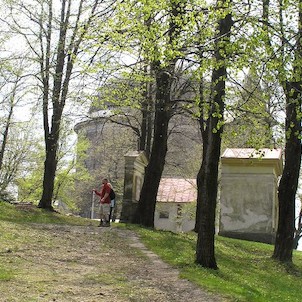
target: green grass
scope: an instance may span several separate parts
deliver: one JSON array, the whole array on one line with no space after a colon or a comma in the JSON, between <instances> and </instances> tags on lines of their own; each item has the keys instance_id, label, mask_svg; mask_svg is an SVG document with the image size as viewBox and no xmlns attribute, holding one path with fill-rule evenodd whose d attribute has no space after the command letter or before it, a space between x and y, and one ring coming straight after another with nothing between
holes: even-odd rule
<instances>
[{"instance_id":1,"label":"green grass","mask_svg":"<svg viewBox=\"0 0 302 302\"><path fill-rule=\"evenodd\" d=\"M273 251L273 246L264 244L227 238L217 236L215 249L219 270L215 270L205 269L195 263L196 234L192 233L186 234L176 234L171 232L157 231L131 226L134 229L140 234L142 240L146 246L160 256L165 261L178 268L182 277L192 281L202 287L214 293L218 293L226 297L231 301L265 302L274 301L278 302L291 301L301 301L302 279L302 252L294 252L294 265L283 265L271 259Z\"/></svg>"},{"instance_id":2,"label":"green grass","mask_svg":"<svg viewBox=\"0 0 302 302\"><path fill-rule=\"evenodd\" d=\"M28 234L20 230L27 229L32 224L57 224L55 225L63 224L83 226L84 225L97 225L98 222L78 217L62 215L62 214L55 212L47 211L40 209L35 206L23 208L20 208L14 205L0 201L0 256L4 256L12 252L18 251L27 241L29 237L24 234ZM0 281L10 280L14 277L14 273L10 268L9 264L5 265L0 263ZM53 244L51 238L45 238L45 240L49 245Z\"/></svg>"},{"instance_id":3,"label":"green grass","mask_svg":"<svg viewBox=\"0 0 302 302\"><path fill-rule=\"evenodd\" d=\"M4 269L0 263L0 281L8 281L12 279L13 277L13 273L5 268Z\"/></svg>"},{"instance_id":4,"label":"green grass","mask_svg":"<svg viewBox=\"0 0 302 302\"><path fill-rule=\"evenodd\" d=\"M79 217L62 215L62 214L56 212L46 211L38 208L34 206L32 207L20 209L14 205L4 202L0 202L0 221L4 221L23 224L26 223L47 223L60 224L83 225L96 224L96 222L89 219L84 219Z\"/></svg>"}]
</instances>

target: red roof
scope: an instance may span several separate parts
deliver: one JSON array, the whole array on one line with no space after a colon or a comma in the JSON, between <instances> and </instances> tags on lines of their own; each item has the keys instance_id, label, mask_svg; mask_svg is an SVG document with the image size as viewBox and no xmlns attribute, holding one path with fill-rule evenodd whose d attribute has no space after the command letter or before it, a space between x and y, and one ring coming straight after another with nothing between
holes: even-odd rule
<instances>
[{"instance_id":1,"label":"red roof","mask_svg":"<svg viewBox=\"0 0 302 302\"><path fill-rule=\"evenodd\" d=\"M160 182L159 188L157 196L157 202L173 202L178 203L195 202L197 199L197 194L196 179L169 178L162 178Z\"/></svg>"}]
</instances>

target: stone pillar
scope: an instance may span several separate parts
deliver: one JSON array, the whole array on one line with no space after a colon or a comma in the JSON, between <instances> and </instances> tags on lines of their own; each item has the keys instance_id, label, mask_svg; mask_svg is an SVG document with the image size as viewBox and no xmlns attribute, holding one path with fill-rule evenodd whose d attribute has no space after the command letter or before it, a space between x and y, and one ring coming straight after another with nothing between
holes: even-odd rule
<instances>
[{"instance_id":1,"label":"stone pillar","mask_svg":"<svg viewBox=\"0 0 302 302\"><path fill-rule=\"evenodd\" d=\"M120 220L122 222L127 222L131 221L136 209L138 203L143 182L145 173L145 167L147 166L148 162L145 152L141 151L133 151L125 154L125 167L124 186L124 190L122 208Z\"/></svg>"},{"instance_id":2,"label":"stone pillar","mask_svg":"<svg viewBox=\"0 0 302 302\"><path fill-rule=\"evenodd\" d=\"M282 153L280 149L263 149L259 150L251 149L226 149L221 158L221 165L222 171L221 178L220 211L219 234L223 236L262 242L269 243L274 243L278 219L278 200L277 195L278 183L278 179L282 172Z\"/></svg>"}]
</instances>

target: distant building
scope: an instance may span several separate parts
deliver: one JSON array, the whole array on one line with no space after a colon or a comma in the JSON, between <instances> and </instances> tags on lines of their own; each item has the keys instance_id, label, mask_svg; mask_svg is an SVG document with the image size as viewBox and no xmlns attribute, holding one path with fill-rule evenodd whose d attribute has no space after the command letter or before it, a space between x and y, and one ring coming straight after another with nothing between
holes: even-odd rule
<instances>
[{"instance_id":1,"label":"distant building","mask_svg":"<svg viewBox=\"0 0 302 302\"><path fill-rule=\"evenodd\" d=\"M98 188L100 184L100 177L103 176L109 177L115 188L118 194L118 204L120 207L122 199L127 203L127 196L123 196L124 170L125 164L124 155L133 152L138 147L138 137L136 132L130 127L125 126L131 117L137 122L140 120L140 112L132 113L128 115L116 113L113 107L106 110L94 110L90 112L87 119L77 124L75 127L79 142L84 141L88 147L84 154L82 162L84 167L93 178L89 183L80 181L77 187L80 205L78 205L81 210L80 215L87 217L91 217L91 193L93 188ZM168 150L166 158L166 163L164 171L164 176L179 176L190 177L197 174L200 156L202 147L201 142L200 131L196 122L191 116L175 116L171 119L168 143ZM133 124L138 130L140 125ZM80 155L77 160L81 161ZM120 209L117 214L119 218Z\"/></svg>"},{"instance_id":2,"label":"distant building","mask_svg":"<svg viewBox=\"0 0 302 302\"><path fill-rule=\"evenodd\" d=\"M115 114L112 109L95 111L90 113L86 120L79 123L75 126L75 131L78 136L78 145L85 145L84 151L78 152L77 157L78 164L77 171L80 175L84 169L91 178L87 180L81 180L77 183L76 190L76 202L79 209L79 214L84 217L92 217L92 212L97 215L97 212L91 210L92 195L92 188L100 189L101 183L101 178L105 177L109 178L117 194L117 202L119 207L121 203L124 172L124 155L128 150L132 150L136 148L137 142L130 128L122 128L119 124L110 122L110 118Z\"/></svg>"}]
</instances>

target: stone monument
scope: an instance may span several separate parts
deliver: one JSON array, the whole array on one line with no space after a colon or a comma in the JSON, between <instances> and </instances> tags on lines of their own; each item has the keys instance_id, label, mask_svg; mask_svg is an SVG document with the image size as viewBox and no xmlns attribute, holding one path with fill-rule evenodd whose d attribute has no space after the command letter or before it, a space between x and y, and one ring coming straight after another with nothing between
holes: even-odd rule
<instances>
[{"instance_id":1,"label":"stone monument","mask_svg":"<svg viewBox=\"0 0 302 302\"><path fill-rule=\"evenodd\" d=\"M124 188L122 208L120 219L121 222L127 222L131 221L134 214L140 197L140 193L142 186L144 178L145 172L145 168L148 164L148 160L145 152L141 151L130 151L125 156L125 165Z\"/></svg>"}]
</instances>

